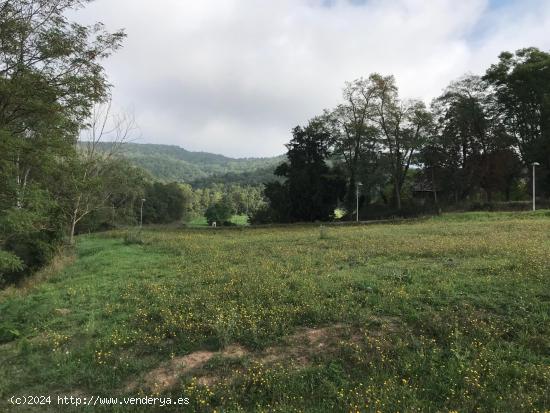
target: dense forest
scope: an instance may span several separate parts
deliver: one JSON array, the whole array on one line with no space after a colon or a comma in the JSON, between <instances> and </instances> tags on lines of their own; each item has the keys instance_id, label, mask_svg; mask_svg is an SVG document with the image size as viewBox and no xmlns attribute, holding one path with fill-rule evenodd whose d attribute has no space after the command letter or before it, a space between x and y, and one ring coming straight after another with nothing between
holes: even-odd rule
<instances>
[{"instance_id":1,"label":"dense forest","mask_svg":"<svg viewBox=\"0 0 550 413\"><path fill-rule=\"evenodd\" d=\"M442 208L492 207L500 201L527 201L531 194L531 165L537 162L537 194L544 199L550 192L550 54L533 47L502 55L482 76L468 75L454 82L428 107L421 101L401 99L394 77L375 74L345 84L342 102L303 125L293 129L286 156L263 159L235 159L168 146L131 144L135 125L131 117L111 110L111 88L101 63L120 48L125 37L124 31L108 32L103 25L83 26L69 20L70 11L83 5L79 0L48 2L33 0L6 1L0 5L0 282L15 280L48 262L60 246L74 243L76 234L115 227L177 222L205 214L209 222L229 223L231 214L249 214L253 223L313 221L407 215L436 212Z\"/></svg>"}]
</instances>

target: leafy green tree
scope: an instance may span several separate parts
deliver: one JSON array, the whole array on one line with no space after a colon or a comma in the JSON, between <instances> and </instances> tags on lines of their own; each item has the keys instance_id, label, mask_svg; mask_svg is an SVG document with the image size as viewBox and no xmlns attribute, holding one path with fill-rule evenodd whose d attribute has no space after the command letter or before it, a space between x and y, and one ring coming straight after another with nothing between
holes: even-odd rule
<instances>
[{"instance_id":1,"label":"leafy green tree","mask_svg":"<svg viewBox=\"0 0 550 413\"><path fill-rule=\"evenodd\" d=\"M378 148L379 138L379 130L373 122L374 108L373 104L376 98L376 89L372 79L365 79L361 78L346 84L343 93L344 102L331 111L326 111L323 117L330 130L331 135L334 140L334 148L333 155L336 159L341 160L346 169L348 179L347 186L346 207L348 211L353 211L355 207L355 190L358 174L366 172L365 164L372 165Z\"/></svg>"},{"instance_id":2,"label":"leafy green tree","mask_svg":"<svg viewBox=\"0 0 550 413\"><path fill-rule=\"evenodd\" d=\"M508 198L512 184L520 174L520 169L517 163L518 158L513 149L513 141L502 126L494 98L487 83L478 76L468 75L451 84L432 104L432 111L434 119L434 128L428 143L423 150L422 156L425 167L429 170L428 175L443 194L451 194L455 202L461 201L477 193L481 187L484 191L490 203L495 192L504 192Z\"/></svg>"},{"instance_id":3,"label":"leafy green tree","mask_svg":"<svg viewBox=\"0 0 550 413\"><path fill-rule=\"evenodd\" d=\"M100 61L118 48L124 36L123 32L107 33L101 24L87 27L71 22L68 17L70 11L84 5L84 1L71 0L55 1L29 0L5 0L0 3L0 225L3 229L0 238L4 267L16 268L18 260L21 268L34 266L32 257L43 256L41 248L49 251L61 238L59 229L66 225L65 219L53 194L58 183L51 179L61 162L69 163L76 153L74 146L81 128L90 113L94 102L104 100L108 95L109 86Z\"/></svg>"},{"instance_id":4,"label":"leafy green tree","mask_svg":"<svg viewBox=\"0 0 550 413\"><path fill-rule=\"evenodd\" d=\"M507 134L513 138L516 150L520 153L523 164L527 166L534 162L539 162L542 166L539 170L539 174L543 173L547 174L545 192L550 194L550 138L550 53L544 52L536 48L524 48L513 53L505 52L500 55L498 63L491 65L483 78L492 86L496 98L500 122L505 127Z\"/></svg>"},{"instance_id":5,"label":"leafy green tree","mask_svg":"<svg viewBox=\"0 0 550 413\"><path fill-rule=\"evenodd\" d=\"M230 201L226 196L221 201L214 204L206 209L205 216L209 225L211 225L215 222L218 224L223 225L228 223L234 214L234 210Z\"/></svg>"},{"instance_id":6,"label":"leafy green tree","mask_svg":"<svg viewBox=\"0 0 550 413\"><path fill-rule=\"evenodd\" d=\"M491 150L489 120L486 108L487 97L486 86L478 76L466 76L450 85L432 104L432 111L434 118L434 130L423 152L423 159L433 175L434 179L438 179L437 186L447 193L452 193L455 202L464 199L474 191L479 184L479 160Z\"/></svg>"},{"instance_id":7,"label":"leafy green tree","mask_svg":"<svg viewBox=\"0 0 550 413\"><path fill-rule=\"evenodd\" d=\"M345 195L345 178L339 174L337 170L330 168L326 163L333 141L329 130L321 119L313 119L305 128L297 126L293 131L293 138L287 146L288 150L288 161L280 165L276 170L276 174L287 179L283 184L277 182L271 183L266 186L265 194L277 220L290 222L305 221L325 221L331 219L338 201Z\"/></svg>"},{"instance_id":8,"label":"leafy green tree","mask_svg":"<svg viewBox=\"0 0 550 413\"><path fill-rule=\"evenodd\" d=\"M187 201L180 187L177 183L164 184L159 182L156 182L147 186L145 192L145 200L143 210L143 223L149 223L160 224L176 222L183 218ZM139 213L140 203L136 204L136 213Z\"/></svg>"},{"instance_id":9,"label":"leafy green tree","mask_svg":"<svg viewBox=\"0 0 550 413\"><path fill-rule=\"evenodd\" d=\"M22 0L5 0L0 7L0 133L2 137L2 170L12 184L14 206L21 207L24 203L29 185L37 180L55 166L56 157L72 155L71 151L81 126L89 116L94 102L105 99L109 88L100 61L118 48L124 36L122 32L111 34L104 31L101 25L86 27L70 22L66 16L68 11L81 5L81 1L70 0L58 1Z\"/></svg>"},{"instance_id":10,"label":"leafy green tree","mask_svg":"<svg viewBox=\"0 0 550 413\"><path fill-rule=\"evenodd\" d=\"M375 98L373 103L374 107L373 118L381 132L381 143L389 159L391 176L397 208L401 210L401 196L404 183L414 158L423 146L428 136L431 123L431 116L421 101L401 101L398 94L398 90L393 76L382 76L378 74L372 74L369 79L373 84Z\"/></svg>"}]
</instances>

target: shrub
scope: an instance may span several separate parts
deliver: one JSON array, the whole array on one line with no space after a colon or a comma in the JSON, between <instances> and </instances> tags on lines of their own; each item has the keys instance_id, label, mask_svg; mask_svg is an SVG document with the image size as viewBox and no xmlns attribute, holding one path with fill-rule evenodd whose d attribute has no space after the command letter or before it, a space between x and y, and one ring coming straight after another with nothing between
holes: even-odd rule
<instances>
[{"instance_id":1,"label":"shrub","mask_svg":"<svg viewBox=\"0 0 550 413\"><path fill-rule=\"evenodd\" d=\"M4 276L9 274L21 272L24 268L24 264L16 255L10 252L6 251L0 250L0 287L4 284L5 280Z\"/></svg>"},{"instance_id":2,"label":"shrub","mask_svg":"<svg viewBox=\"0 0 550 413\"><path fill-rule=\"evenodd\" d=\"M45 232L40 233L26 234L11 237L5 244L3 252L0 257L0 267L0 276L3 282L11 283L15 283L19 281L24 277L48 264L55 254L59 246L59 242L52 235Z\"/></svg>"},{"instance_id":3,"label":"shrub","mask_svg":"<svg viewBox=\"0 0 550 413\"><path fill-rule=\"evenodd\" d=\"M20 336L20 332L14 327L11 325L4 324L0 325L0 344L2 344L10 342L16 339Z\"/></svg>"}]
</instances>

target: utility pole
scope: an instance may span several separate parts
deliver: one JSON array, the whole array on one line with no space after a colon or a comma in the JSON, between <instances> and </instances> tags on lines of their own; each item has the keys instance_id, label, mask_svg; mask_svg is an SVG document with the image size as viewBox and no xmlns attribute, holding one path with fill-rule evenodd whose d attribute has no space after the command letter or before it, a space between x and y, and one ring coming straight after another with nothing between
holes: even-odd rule
<instances>
[{"instance_id":1,"label":"utility pole","mask_svg":"<svg viewBox=\"0 0 550 413\"><path fill-rule=\"evenodd\" d=\"M142 229L143 221L143 206L146 199L142 198L144 199L141 199L140 217L140 230Z\"/></svg>"},{"instance_id":2,"label":"utility pole","mask_svg":"<svg viewBox=\"0 0 550 413\"><path fill-rule=\"evenodd\" d=\"M360 186L362 186L362 183L358 182L356 186L356 222L359 222L359 204Z\"/></svg>"},{"instance_id":3,"label":"utility pole","mask_svg":"<svg viewBox=\"0 0 550 413\"><path fill-rule=\"evenodd\" d=\"M531 164L532 166L532 207L533 211L536 211L536 178L535 171L536 167L540 165L538 162L534 162Z\"/></svg>"}]
</instances>

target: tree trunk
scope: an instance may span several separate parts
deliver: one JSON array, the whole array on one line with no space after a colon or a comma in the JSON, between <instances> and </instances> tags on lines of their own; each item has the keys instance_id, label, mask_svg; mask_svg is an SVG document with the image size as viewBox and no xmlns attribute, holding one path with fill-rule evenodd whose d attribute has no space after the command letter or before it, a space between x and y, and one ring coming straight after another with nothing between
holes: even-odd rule
<instances>
[{"instance_id":1,"label":"tree trunk","mask_svg":"<svg viewBox=\"0 0 550 413\"><path fill-rule=\"evenodd\" d=\"M400 192L401 192L399 183L396 182L394 186L395 186L395 191L397 207L400 212L401 209L401 196Z\"/></svg>"},{"instance_id":2,"label":"tree trunk","mask_svg":"<svg viewBox=\"0 0 550 413\"><path fill-rule=\"evenodd\" d=\"M432 182L432 187L434 198L434 202L436 206L438 205L437 190L436 191L435 180L435 176L433 168L432 168L431 172Z\"/></svg>"},{"instance_id":3,"label":"tree trunk","mask_svg":"<svg viewBox=\"0 0 550 413\"><path fill-rule=\"evenodd\" d=\"M72 219L70 232L69 237L69 241L70 245L74 245L75 241L74 237L75 233L76 221L76 217L73 217Z\"/></svg>"},{"instance_id":4,"label":"tree trunk","mask_svg":"<svg viewBox=\"0 0 550 413\"><path fill-rule=\"evenodd\" d=\"M74 245L74 239L75 229L76 225L79 220L78 216L80 209L81 195L78 195L76 205L71 217L71 226L69 236L69 241L71 245Z\"/></svg>"},{"instance_id":5,"label":"tree trunk","mask_svg":"<svg viewBox=\"0 0 550 413\"><path fill-rule=\"evenodd\" d=\"M351 212L356 210L356 183L355 172L353 171L350 177L350 178L346 199L346 209L351 220L352 219L353 219Z\"/></svg>"}]
</instances>

